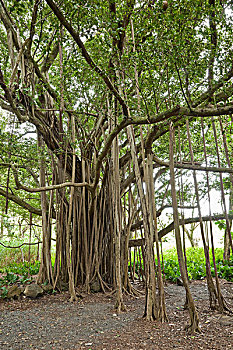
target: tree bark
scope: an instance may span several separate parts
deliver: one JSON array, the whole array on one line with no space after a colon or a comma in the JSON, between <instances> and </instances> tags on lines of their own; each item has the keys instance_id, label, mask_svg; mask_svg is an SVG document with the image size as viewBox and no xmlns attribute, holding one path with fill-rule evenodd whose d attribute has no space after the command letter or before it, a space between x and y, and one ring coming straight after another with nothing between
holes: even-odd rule
<instances>
[{"instance_id":1,"label":"tree bark","mask_svg":"<svg viewBox=\"0 0 233 350\"><path fill-rule=\"evenodd\" d=\"M174 145L173 136L173 128L171 123L170 125L170 135L169 144L170 166L170 175L171 191L173 210L174 224L175 232L176 246L180 271L184 287L185 287L186 293L187 305L189 313L190 319L190 324L185 328L191 333L200 332L199 323L199 319L198 315L191 293L189 286L186 272L181 240L180 232L179 227L179 218L177 200L175 184L174 161L174 156L173 149Z\"/></svg>"}]
</instances>

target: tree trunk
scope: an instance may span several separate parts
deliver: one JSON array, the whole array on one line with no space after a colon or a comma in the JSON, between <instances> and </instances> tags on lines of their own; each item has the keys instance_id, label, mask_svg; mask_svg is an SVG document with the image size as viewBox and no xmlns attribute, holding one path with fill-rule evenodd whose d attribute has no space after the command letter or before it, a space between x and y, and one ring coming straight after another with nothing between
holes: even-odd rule
<instances>
[{"instance_id":1,"label":"tree trunk","mask_svg":"<svg viewBox=\"0 0 233 350\"><path fill-rule=\"evenodd\" d=\"M138 191L141 204L144 225L145 241L146 245L145 250L146 267L145 265L146 277L146 296L144 317L148 320L158 320L158 309L156 297L156 289L155 270L154 259L153 240L153 236L150 231L150 227L148 219L148 213L145 196L143 190L141 175L138 163L136 150L134 136L133 127L128 127L127 130L128 138L130 145L131 152L131 156L133 161L136 181Z\"/></svg>"},{"instance_id":2,"label":"tree trunk","mask_svg":"<svg viewBox=\"0 0 233 350\"><path fill-rule=\"evenodd\" d=\"M185 328L191 333L200 332L198 315L191 293L188 282L185 266L184 258L182 249L182 245L179 226L179 219L177 199L175 184L174 161L174 156L173 149L174 145L173 136L173 128L170 123L170 135L169 146L170 164L170 175L171 191L173 211L174 224L175 232L176 246L180 271L183 282L186 292L187 305L189 313L190 319L190 324Z\"/></svg>"},{"instance_id":3,"label":"tree trunk","mask_svg":"<svg viewBox=\"0 0 233 350\"><path fill-rule=\"evenodd\" d=\"M47 199L46 192L41 192L41 197L42 219L42 230L43 236L42 240L41 263L40 268L37 279L37 283L41 283L46 280L50 283L54 285L51 260L51 228L50 221L47 214ZM38 132L38 146L40 158L40 186L43 187L46 185L45 176L45 170L44 151L43 153L44 148L44 144L41 136Z\"/></svg>"}]
</instances>

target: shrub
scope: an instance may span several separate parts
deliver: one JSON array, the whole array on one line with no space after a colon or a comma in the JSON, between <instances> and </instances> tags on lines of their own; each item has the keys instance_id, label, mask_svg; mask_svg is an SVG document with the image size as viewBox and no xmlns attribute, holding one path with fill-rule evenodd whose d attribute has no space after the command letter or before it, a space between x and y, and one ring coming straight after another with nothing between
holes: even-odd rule
<instances>
[{"instance_id":1,"label":"shrub","mask_svg":"<svg viewBox=\"0 0 233 350\"><path fill-rule=\"evenodd\" d=\"M41 262L37 261L33 264L30 264L27 262L16 264L18 263L14 264L12 263L6 267L0 269L0 272L5 273L6 273L6 276L3 277L8 279L6 280L9 282L10 282L12 277L13 280L15 278L12 276L18 276L16 275L23 276L23 278L28 278L28 276L30 276L38 274L40 265L40 263Z\"/></svg>"},{"instance_id":2,"label":"shrub","mask_svg":"<svg viewBox=\"0 0 233 350\"><path fill-rule=\"evenodd\" d=\"M7 286L16 283L20 283L24 284L26 283L30 283L32 279L31 278L30 276L33 275L37 274L39 271L40 263L41 262L37 261L33 264L29 264L28 262L16 264L12 264L6 268L2 268L0 272L7 273L1 278L0 279L0 297L2 298L6 298L8 289L7 290Z\"/></svg>"},{"instance_id":3,"label":"shrub","mask_svg":"<svg viewBox=\"0 0 233 350\"><path fill-rule=\"evenodd\" d=\"M203 279L206 277L205 258L203 248L199 247L193 248L187 248L186 252L187 260L188 276L190 280L194 280ZM177 255L176 249L172 247L172 249L165 251L163 255L164 265L164 270L165 278L173 282L176 282L177 278L180 277L180 273ZM223 249L218 247L215 251L216 264L219 277L233 282L233 257L228 261L223 261ZM213 277L215 277L212 255L212 251L210 251L210 255L211 271ZM133 257L132 259L132 266L133 264ZM135 263L137 264L137 259ZM156 263L157 265L157 258ZM136 269L137 272L137 265Z\"/></svg>"},{"instance_id":4,"label":"shrub","mask_svg":"<svg viewBox=\"0 0 233 350\"><path fill-rule=\"evenodd\" d=\"M206 276L205 262L205 258L203 248L197 247L193 248L187 248L186 252L187 260L187 266L189 279L192 280L204 279ZM174 282L180 275L178 260L175 248L164 252L164 268L165 278ZM217 248L215 252L216 260L216 264L219 277L233 282L233 257L228 261L223 261L223 249ZM210 254L211 272L213 276L215 276L213 262L212 257L212 253L210 250Z\"/></svg>"},{"instance_id":5,"label":"shrub","mask_svg":"<svg viewBox=\"0 0 233 350\"><path fill-rule=\"evenodd\" d=\"M1 271L4 272L16 274L18 274L22 276L31 275L35 275L39 272L40 262L38 261L33 262L32 264L28 262L20 263L10 263L7 267L1 268Z\"/></svg>"}]
</instances>

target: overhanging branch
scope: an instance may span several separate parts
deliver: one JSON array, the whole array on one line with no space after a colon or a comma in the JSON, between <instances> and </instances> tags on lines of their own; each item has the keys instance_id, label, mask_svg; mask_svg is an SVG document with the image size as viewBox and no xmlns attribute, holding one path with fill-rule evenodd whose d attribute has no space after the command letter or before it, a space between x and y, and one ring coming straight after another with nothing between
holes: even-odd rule
<instances>
[{"instance_id":1,"label":"overhanging branch","mask_svg":"<svg viewBox=\"0 0 233 350\"><path fill-rule=\"evenodd\" d=\"M38 209L32 206L20 198L9 192L8 193L4 190L0 188L0 196L9 197L7 198L20 206L25 209L32 213L37 215L42 216L42 212L41 209Z\"/></svg>"},{"instance_id":2,"label":"overhanging branch","mask_svg":"<svg viewBox=\"0 0 233 350\"><path fill-rule=\"evenodd\" d=\"M158 232L159 240L173 230L174 230L174 222L172 222L172 223L163 229ZM132 247L141 246L145 244L144 239L133 239L129 241L129 247ZM194 217L196 218L187 218L183 220L179 220L179 224L182 225L182 224L186 225L188 224L195 223L199 222L199 217ZM225 220L225 215L223 214L215 214L217 215L212 215L211 218L212 221ZM210 216L204 216L203 218L202 216L202 221L210 221ZM136 230L134 229L139 228L135 225L131 225L131 230ZM230 215L229 213L228 217L232 220L233 219L233 215L232 214Z\"/></svg>"},{"instance_id":3,"label":"overhanging branch","mask_svg":"<svg viewBox=\"0 0 233 350\"><path fill-rule=\"evenodd\" d=\"M175 168L176 168L188 170L194 170L210 172L225 173L233 173L233 169L232 168L218 167L205 167L195 164L179 163L177 162L174 164ZM169 162L164 161L159 158L154 154L153 157L154 161L161 166L165 166L165 167L169 168Z\"/></svg>"}]
</instances>

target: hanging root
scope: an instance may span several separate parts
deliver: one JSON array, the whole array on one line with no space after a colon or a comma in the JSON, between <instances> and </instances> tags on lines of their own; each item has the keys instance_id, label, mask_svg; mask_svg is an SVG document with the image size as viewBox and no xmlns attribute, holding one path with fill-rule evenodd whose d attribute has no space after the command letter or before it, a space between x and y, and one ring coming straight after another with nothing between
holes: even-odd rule
<instances>
[{"instance_id":1,"label":"hanging root","mask_svg":"<svg viewBox=\"0 0 233 350\"><path fill-rule=\"evenodd\" d=\"M151 322L156 321L156 317L153 315L144 315L146 316L142 316L148 321Z\"/></svg>"},{"instance_id":2,"label":"hanging root","mask_svg":"<svg viewBox=\"0 0 233 350\"><path fill-rule=\"evenodd\" d=\"M165 309L164 308L160 308L158 316L158 320L162 323L168 322L168 317Z\"/></svg>"},{"instance_id":3,"label":"hanging root","mask_svg":"<svg viewBox=\"0 0 233 350\"><path fill-rule=\"evenodd\" d=\"M151 302L149 302L150 306L146 301L145 311L143 317L144 319L145 317L145 320L150 322L159 320L159 316L158 313L157 308L156 306L151 304Z\"/></svg>"},{"instance_id":4,"label":"hanging root","mask_svg":"<svg viewBox=\"0 0 233 350\"><path fill-rule=\"evenodd\" d=\"M74 285L70 280L69 283L69 289L70 297L69 302L73 302L78 300L74 286Z\"/></svg>"},{"instance_id":5,"label":"hanging root","mask_svg":"<svg viewBox=\"0 0 233 350\"><path fill-rule=\"evenodd\" d=\"M116 289L113 289L115 290L112 290L108 293L105 294L109 297L112 296L116 293Z\"/></svg>"},{"instance_id":6,"label":"hanging root","mask_svg":"<svg viewBox=\"0 0 233 350\"><path fill-rule=\"evenodd\" d=\"M98 276L100 282L101 288L104 294L106 294L105 288L110 291L112 290L102 278L99 272L97 272L97 276Z\"/></svg>"},{"instance_id":7,"label":"hanging root","mask_svg":"<svg viewBox=\"0 0 233 350\"><path fill-rule=\"evenodd\" d=\"M148 289L146 292L146 296L145 309L143 317L148 321L155 321L159 320L159 316L158 307L156 300L156 296L155 295L152 291Z\"/></svg>"},{"instance_id":8,"label":"hanging root","mask_svg":"<svg viewBox=\"0 0 233 350\"><path fill-rule=\"evenodd\" d=\"M210 308L212 310L218 310L220 306L218 306L218 300L215 292L209 291Z\"/></svg>"},{"instance_id":9,"label":"hanging root","mask_svg":"<svg viewBox=\"0 0 233 350\"><path fill-rule=\"evenodd\" d=\"M78 300L77 296L75 295L71 295L70 300L69 298L69 302L74 302Z\"/></svg>"},{"instance_id":10,"label":"hanging root","mask_svg":"<svg viewBox=\"0 0 233 350\"><path fill-rule=\"evenodd\" d=\"M155 307L152 307L152 309L151 309L146 308L145 310L145 314L144 312L143 318L146 318L144 319L150 322L157 321L159 320L158 316L158 312L157 312Z\"/></svg>"},{"instance_id":11,"label":"hanging root","mask_svg":"<svg viewBox=\"0 0 233 350\"><path fill-rule=\"evenodd\" d=\"M69 290L70 296L69 302L74 302L78 300L78 297L77 297L75 289L72 288L72 290Z\"/></svg>"},{"instance_id":12,"label":"hanging root","mask_svg":"<svg viewBox=\"0 0 233 350\"><path fill-rule=\"evenodd\" d=\"M158 316L158 320L162 323L168 322L168 318L166 310L165 301L166 300L160 299L159 302Z\"/></svg>"},{"instance_id":13,"label":"hanging root","mask_svg":"<svg viewBox=\"0 0 233 350\"><path fill-rule=\"evenodd\" d=\"M128 296L132 296L131 292L130 292L125 288L123 286L122 290L123 294L126 294Z\"/></svg>"},{"instance_id":14,"label":"hanging root","mask_svg":"<svg viewBox=\"0 0 233 350\"><path fill-rule=\"evenodd\" d=\"M201 333L201 331L199 327L196 323L197 322L193 322L192 324L186 326L185 329L188 333L188 334Z\"/></svg>"},{"instance_id":15,"label":"hanging root","mask_svg":"<svg viewBox=\"0 0 233 350\"><path fill-rule=\"evenodd\" d=\"M220 290L218 293L218 295L217 296L217 291L214 289L211 293L209 289L210 304L210 308L213 310L216 310L220 312L221 313L228 313L232 314L233 313L232 311L227 304L227 303Z\"/></svg>"},{"instance_id":16,"label":"hanging root","mask_svg":"<svg viewBox=\"0 0 233 350\"><path fill-rule=\"evenodd\" d=\"M222 295L222 293L220 297L221 299L221 303L220 301L218 311L221 313L228 313L232 315L233 315L233 311L230 308L229 303L228 305L225 299Z\"/></svg>"},{"instance_id":17,"label":"hanging root","mask_svg":"<svg viewBox=\"0 0 233 350\"><path fill-rule=\"evenodd\" d=\"M127 309L124 303L122 294L122 290L116 289L116 300L115 307L114 307L118 315L119 314L122 312L126 312L127 310Z\"/></svg>"}]
</instances>

